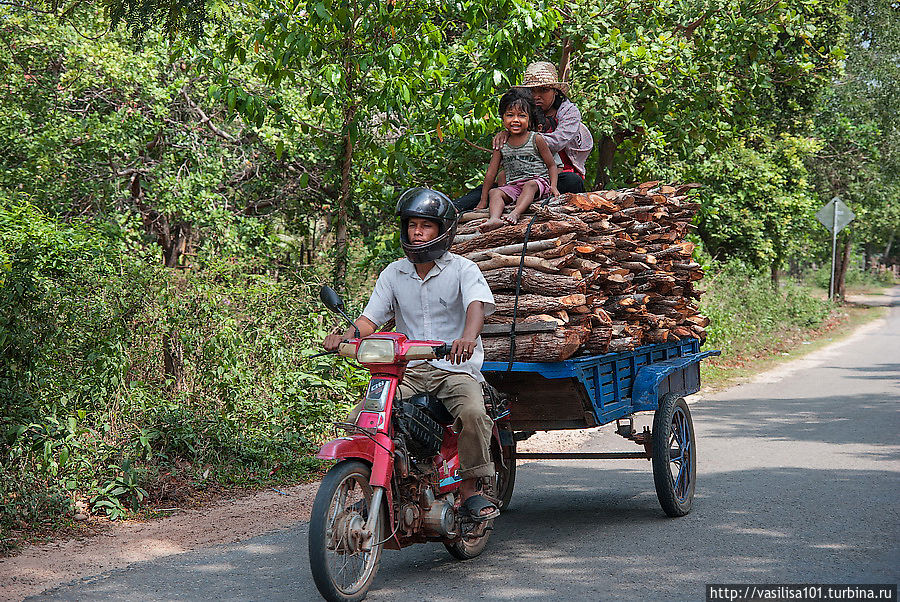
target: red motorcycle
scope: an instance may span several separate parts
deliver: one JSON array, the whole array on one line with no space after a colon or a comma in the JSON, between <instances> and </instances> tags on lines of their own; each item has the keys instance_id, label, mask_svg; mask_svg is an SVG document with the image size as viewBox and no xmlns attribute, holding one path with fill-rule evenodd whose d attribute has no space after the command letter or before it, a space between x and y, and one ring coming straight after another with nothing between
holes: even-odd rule
<instances>
[{"instance_id":1,"label":"red motorcycle","mask_svg":"<svg viewBox=\"0 0 900 602\"><path fill-rule=\"evenodd\" d=\"M429 394L420 394L400 400L398 389L409 361L442 358L450 351L444 342L408 340L402 333L378 332L362 339L358 337L341 343L336 354L355 359L372 373L356 423L336 423L349 434L322 445L317 458L337 461L323 479L313 504L309 533L309 556L313 579L324 598L336 601L352 601L364 599L377 572L382 548L397 549L416 543L442 542L453 557L462 560L474 558L485 549L494 520L476 522L460 511L457 436L451 427L453 419L441 401ZM491 449L496 475L482 480L482 494L503 510L512 492L516 460L503 454L512 444L504 400L488 387L485 400L487 413L494 421ZM352 323L343 310L343 302L334 290L324 286L319 295L326 306Z\"/></svg>"}]
</instances>

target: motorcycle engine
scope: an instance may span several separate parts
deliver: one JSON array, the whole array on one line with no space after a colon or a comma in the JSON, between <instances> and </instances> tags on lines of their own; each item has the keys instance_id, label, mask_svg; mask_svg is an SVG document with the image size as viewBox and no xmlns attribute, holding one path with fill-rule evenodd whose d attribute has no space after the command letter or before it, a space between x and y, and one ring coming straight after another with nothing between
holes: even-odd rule
<instances>
[{"instance_id":1,"label":"motorcycle engine","mask_svg":"<svg viewBox=\"0 0 900 602\"><path fill-rule=\"evenodd\" d=\"M404 434L408 444L408 449L414 456L426 458L432 457L438 453L443 439L443 427L419 407L408 401L404 400L395 406L394 413L395 423L399 431Z\"/></svg>"},{"instance_id":2,"label":"motorcycle engine","mask_svg":"<svg viewBox=\"0 0 900 602\"><path fill-rule=\"evenodd\" d=\"M451 500L443 499L435 501L423 515L423 523L426 530L438 535L448 537L452 537L456 535L456 515L451 496Z\"/></svg>"}]
</instances>

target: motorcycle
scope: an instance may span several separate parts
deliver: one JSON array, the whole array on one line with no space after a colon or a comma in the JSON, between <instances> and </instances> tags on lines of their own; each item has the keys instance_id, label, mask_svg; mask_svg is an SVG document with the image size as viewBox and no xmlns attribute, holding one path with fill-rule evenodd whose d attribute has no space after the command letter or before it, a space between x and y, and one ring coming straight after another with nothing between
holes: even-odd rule
<instances>
[{"instance_id":1,"label":"motorcycle","mask_svg":"<svg viewBox=\"0 0 900 602\"><path fill-rule=\"evenodd\" d=\"M400 399L398 389L409 361L439 359L449 354L449 346L445 342L410 340L400 333L378 332L361 339L357 329L356 338L342 342L336 352L340 356L354 359L372 373L356 422L334 425L348 433L322 445L317 458L337 461L323 479L313 504L309 532L309 554L311 571L318 590L328 600L346 602L364 599L376 575L383 548L398 549L417 543L442 542L452 556L463 561L479 556L487 545L494 520L476 521L460 510L457 435L452 428L453 418L439 399L429 394L418 394L408 399ZM494 422L490 448L496 475L482 479L482 494L503 510L511 497L516 463L507 450L513 449L505 399L488 387L485 396L486 411ZM323 286L319 297L328 308L353 324L343 309L343 302L334 290Z\"/></svg>"}]
</instances>

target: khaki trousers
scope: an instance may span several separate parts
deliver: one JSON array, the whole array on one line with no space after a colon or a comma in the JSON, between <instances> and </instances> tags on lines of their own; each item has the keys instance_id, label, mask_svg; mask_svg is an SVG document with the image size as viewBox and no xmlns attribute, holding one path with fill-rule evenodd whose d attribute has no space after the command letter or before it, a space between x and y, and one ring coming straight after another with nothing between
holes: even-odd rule
<instances>
[{"instance_id":1,"label":"khaki trousers","mask_svg":"<svg viewBox=\"0 0 900 602\"><path fill-rule=\"evenodd\" d=\"M492 422L485 412L482 386L471 375L443 370L426 363L422 363L407 370L399 387L401 397L405 399L417 393L431 393L440 399L454 418L453 428L458 434L458 450L460 462L459 476L463 479L494 476L494 466L490 457L490 442L492 434ZM349 421L355 423L362 406L361 402L350 414Z\"/></svg>"}]
</instances>

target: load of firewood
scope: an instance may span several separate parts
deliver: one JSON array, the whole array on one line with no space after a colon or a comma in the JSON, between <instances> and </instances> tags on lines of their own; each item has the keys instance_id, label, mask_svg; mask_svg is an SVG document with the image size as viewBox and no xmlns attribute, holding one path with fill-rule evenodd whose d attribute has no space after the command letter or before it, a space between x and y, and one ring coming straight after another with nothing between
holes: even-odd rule
<instances>
[{"instance_id":1,"label":"load of firewood","mask_svg":"<svg viewBox=\"0 0 900 602\"><path fill-rule=\"evenodd\" d=\"M694 285L704 276L699 264L692 260L693 244L684 240L699 206L684 196L698 184L673 186L650 181L629 189L560 195L549 202L537 201L518 223L482 233L479 227L487 220L487 210L463 213L452 251L477 262L495 296L496 312L487 318L482 335L486 360L504 361L510 359L511 327L515 318L515 361L561 361L578 353L597 354L629 350L641 345L693 338L704 340L709 319L699 314L696 302L702 293Z\"/></svg>"}]
</instances>

